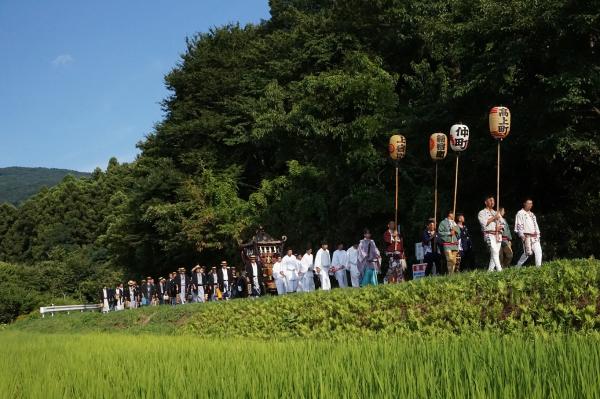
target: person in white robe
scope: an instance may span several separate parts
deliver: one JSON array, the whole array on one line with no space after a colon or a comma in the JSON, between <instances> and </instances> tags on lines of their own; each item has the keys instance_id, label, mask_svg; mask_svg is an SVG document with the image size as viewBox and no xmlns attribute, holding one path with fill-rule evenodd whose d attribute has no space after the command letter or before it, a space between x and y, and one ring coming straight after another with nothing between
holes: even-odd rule
<instances>
[{"instance_id":1,"label":"person in white robe","mask_svg":"<svg viewBox=\"0 0 600 399\"><path fill-rule=\"evenodd\" d=\"M296 257L293 253L293 249L289 248L286 255L283 258L281 262L282 263L287 282L287 293L291 293L296 292L298 283L298 262Z\"/></svg>"},{"instance_id":2,"label":"person in white robe","mask_svg":"<svg viewBox=\"0 0 600 399\"><path fill-rule=\"evenodd\" d=\"M115 290L115 310L118 311L124 310L124 290L122 282Z\"/></svg>"},{"instance_id":3,"label":"person in white robe","mask_svg":"<svg viewBox=\"0 0 600 399\"><path fill-rule=\"evenodd\" d=\"M337 247L333 254L331 263L334 274L340 288L347 288L346 267L348 260L347 252L342 248L344 247L341 242Z\"/></svg>"},{"instance_id":4,"label":"person in white robe","mask_svg":"<svg viewBox=\"0 0 600 399\"><path fill-rule=\"evenodd\" d=\"M540 268L542 261L541 234L536 217L531 210L533 206L533 201L528 197L523 204L523 208L517 214L515 220L515 232L521 239L523 243L524 251L517 263L517 267L521 267L533 253L535 257L535 265Z\"/></svg>"},{"instance_id":5,"label":"person in white robe","mask_svg":"<svg viewBox=\"0 0 600 399\"><path fill-rule=\"evenodd\" d=\"M296 266L298 277L297 284L297 288L296 292L305 292L304 279L307 270L304 269L304 265L302 263L302 255L298 254L296 254Z\"/></svg>"},{"instance_id":6,"label":"person in white robe","mask_svg":"<svg viewBox=\"0 0 600 399\"><path fill-rule=\"evenodd\" d=\"M478 218L484 237L484 239L490 251L490 258L488 267L488 271L502 271L499 255L501 248L502 236L502 232L500 223L501 215L494 210L495 200L493 196L487 195L485 202L485 208L478 213Z\"/></svg>"},{"instance_id":7,"label":"person in white robe","mask_svg":"<svg viewBox=\"0 0 600 399\"><path fill-rule=\"evenodd\" d=\"M301 269L304 274L303 277L303 291L307 292L311 292L315 290L314 275L314 271L313 273L314 267L313 265L314 261L314 256L312 253L312 248L308 248L305 253L302 257L301 261L302 267Z\"/></svg>"},{"instance_id":8,"label":"person in white robe","mask_svg":"<svg viewBox=\"0 0 600 399\"><path fill-rule=\"evenodd\" d=\"M329 273L331 265L331 259L330 254L328 249L328 245L325 241L315 255L314 268L315 271L319 277L321 284L321 290L331 290L331 285L329 277Z\"/></svg>"},{"instance_id":9,"label":"person in white robe","mask_svg":"<svg viewBox=\"0 0 600 399\"><path fill-rule=\"evenodd\" d=\"M285 272L285 268L282 261L278 260L274 264L272 270L272 275L275 282L278 295L283 295L287 293L287 277Z\"/></svg>"},{"instance_id":10,"label":"person in white robe","mask_svg":"<svg viewBox=\"0 0 600 399\"><path fill-rule=\"evenodd\" d=\"M350 273L351 285L355 288L360 288L360 272L358 268L358 244L355 244L347 250L347 259L346 268Z\"/></svg>"}]
</instances>

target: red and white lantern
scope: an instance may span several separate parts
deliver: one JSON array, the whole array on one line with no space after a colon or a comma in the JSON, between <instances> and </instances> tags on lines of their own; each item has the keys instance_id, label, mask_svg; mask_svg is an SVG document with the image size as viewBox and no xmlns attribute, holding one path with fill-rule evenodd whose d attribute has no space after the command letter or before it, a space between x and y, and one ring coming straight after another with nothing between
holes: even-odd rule
<instances>
[{"instance_id":1,"label":"red and white lantern","mask_svg":"<svg viewBox=\"0 0 600 399\"><path fill-rule=\"evenodd\" d=\"M450 129L450 146L453 151L458 152L462 152L468 148L470 134L468 126L461 124L453 124Z\"/></svg>"},{"instance_id":2,"label":"red and white lantern","mask_svg":"<svg viewBox=\"0 0 600 399\"><path fill-rule=\"evenodd\" d=\"M489 113L489 127L491 135L496 139L502 140L507 137L510 132L511 122L511 115L508 107L498 106L492 108Z\"/></svg>"},{"instance_id":3,"label":"red and white lantern","mask_svg":"<svg viewBox=\"0 0 600 399\"><path fill-rule=\"evenodd\" d=\"M430 136L429 145L430 155L433 161L437 161L442 160L447 156L448 143L447 136L443 133L434 133Z\"/></svg>"}]
</instances>

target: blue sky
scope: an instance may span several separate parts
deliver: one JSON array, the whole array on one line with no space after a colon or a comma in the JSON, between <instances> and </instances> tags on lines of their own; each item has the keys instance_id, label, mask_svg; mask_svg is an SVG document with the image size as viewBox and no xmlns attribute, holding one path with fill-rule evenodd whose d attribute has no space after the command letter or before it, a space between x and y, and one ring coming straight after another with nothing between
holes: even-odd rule
<instances>
[{"instance_id":1,"label":"blue sky","mask_svg":"<svg viewBox=\"0 0 600 399\"><path fill-rule=\"evenodd\" d=\"M124 162L133 160L137 152L135 146L163 116L159 102L168 95L162 78L178 61L185 48L185 37L231 22L250 23L269 18L268 0L95 0L57 0L45 1L23 0L0 0L0 166L40 166L90 171L99 166L104 169L110 157L114 156Z\"/></svg>"}]
</instances>

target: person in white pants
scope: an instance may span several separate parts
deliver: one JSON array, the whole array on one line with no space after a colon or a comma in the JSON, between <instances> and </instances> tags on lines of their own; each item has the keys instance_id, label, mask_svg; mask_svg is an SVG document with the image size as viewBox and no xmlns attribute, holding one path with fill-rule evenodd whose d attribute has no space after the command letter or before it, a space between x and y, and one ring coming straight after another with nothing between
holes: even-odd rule
<instances>
[{"instance_id":1,"label":"person in white pants","mask_svg":"<svg viewBox=\"0 0 600 399\"><path fill-rule=\"evenodd\" d=\"M346 271L347 259L347 253L342 243L339 243L337 247L333 254L331 263L335 274L336 279L340 288L347 288L348 284L347 283Z\"/></svg>"},{"instance_id":2,"label":"person in white pants","mask_svg":"<svg viewBox=\"0 0 600 399\"><path fill-rule=\"evenodd\" d=\"M308 248L305 253L302 257L301 261L302 265L301 271L303 274L302 281L303 279L303 292L311 292L315 290L314 276L313 269L314 256L312 254L312 248Z\"/></svg>"},{"instance_id":3,"label":"person in white pants","mask_svg":"<svg viewBox=\"0 0 600 399\"><path fill-rule=\"evenodd\" d=\"M287 293L287 278L285 272L285 268L283 264L278 260L276 260L273 266L272 271L272 275L275 281L278 296L279 295L283 295Z\"/></svg>"},{"instance_id":4,"label":"person in white pants","mask_svg":"<svg viewBox=\"0 0 600 399\"><path fill-rule=\"evenodd\" d=\"M321 284L321 290L331 290L331 285L329 275L329 270L331 266L331 259L327 243L323 242L320 249L317 252L315 256L314 269L319 277Z\"/></svg>"},{"instance_id":5,"label":"person in white pants","mask_svg":"<svg viewBox=\"0 0 600 399\"><path fill-rule=\"evenodd\" d=\"M485 200L485 208L478 213L478 218L482 231L484 235L484 239L487 244L490 251L490 258L488 271L502 271L499 255L502 241L502 232L499 221L501 218L500 214L493 209L495 205L494 196L488 195Z\"/></svg>"},{"instance_id":6,"label":"person in white pants","mask_svg":"<svg viewBox=\"0 0 600 399\"><path fill-rule=\"evenodd\" d=\"M296 292L297 288L298 278L297 259L295 255L293 255L293 251L290 247L287 251L286 257L285 255L280 263L282 263L287 283L287 293L291 293Z\"/></svg>"},{"instance_id":7,"label":"person in white pants","mask_svg":"<svg viewBox=\"0 0 600 399\"><path fill-rule=\"evenodd\" d=\"M350 273L351 284L353 288L360 288L360 272L358 268L358 244L356 243L346 251L347 253L347 261L346 268Z\"/></svg>"},{"instance_id":8,"label":"person in white pants","mask_svg":"<svg viewBox=\"0 0 600 399\"><path fill-rule=\"evenodd\" d=\"M533 201L528 197L523 204L523 208L517 214L515 220L515 231L521 239L523 243L524 251L517 263L517 267L521 267L533 253L535 257L535 266L540 267L542 262L541 233L535 216L531 210L533 206Z\"/></svg>"}]
</instances>

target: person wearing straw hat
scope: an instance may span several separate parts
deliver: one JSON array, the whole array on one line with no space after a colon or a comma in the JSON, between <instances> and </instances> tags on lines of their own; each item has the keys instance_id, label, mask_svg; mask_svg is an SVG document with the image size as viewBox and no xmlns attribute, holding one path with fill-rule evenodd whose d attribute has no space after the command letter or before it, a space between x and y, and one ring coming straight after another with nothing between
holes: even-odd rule
<instances>
[{"instance_id":1,"label":"person wearing straw hat","mask_svg":"<svg viewBox=\"0 0 600 399\"><path fill-rule=\"evenodd\" d=\"M208 290L208 296L209 300L213 301L218 299L218 274L216 266L212 266L210 271L207 275L206 278Z\"/></svg>"},{"instance_id":2,"label":"person wearing straw hat","mask_svg":"<svg viewBox=\"0 0 600 399\"><path fill-rule=\"evenodd\" d=\"M163 277L159 277L158 281L159 281L157 286L156 289L156 293L158 297L159 303L161 305L168 303L168 298L169 300L167 289L166 279Z\"/></svg>"},{"instance_id":3,"label":"person wearing straw hat","mask_svg":"<svg viewBox=\"0 0 600 399\"><path fill-rule=\"evenodd\" d=\"M176 281L177 287L177 291L180 304L187 304L187 296L191 283L186 273L186 269L183 267L178 268L178 275Z\"/></svg>"},{"instance_id":4,"label":"person wearing straw hat","mask_svg":"<svg viewBox=\"0 0 600 399\"><path fill-rule=\"evenodd\" d=\"M263 282L263 269L261 263L255 255L250 255L248 264L246 266L246 273L249 284L251 283L250 296L257 297L261 295Z\"/></svg>"},{"instance_id":5,"label":"person wearing straw hat","mask_svg":"<svg viewBox=\"0 0 600 399\"><path fill-rule=\"evenodd\" d=\"M177 274L176 272L173 272L169 273L169 279L167 282L167 289L168 295L170 302L171 305L176 305L177 303L177 283L176 278Z\"/></svg>"},{"instance_id":6,"label":"person wearing straw hat","mask_svg":"<svg viewBox=\"0 0 600 399\"><path fill-rule=\"evenodd\" d=\"M485 208L478 213L478 218L484 237L486 243L490 252L490 257L488 271L502 271L502 267L500 262L499 255L501 247L502 237L500 221L502 216L494 210L495 200L493 195L488 195L485 200Z\"/></svg>"},{"instance_id":7,"label":"person wearing straw hat","mask_svg":"<svg viewBox=\"0 0 600 399\"><path fill-rule=\"evenodd\" d=\"M135 285L135 281L129 279L128 283L128 287L125 291L126 305L127 308L132 309L137 308L137 291Z\"/></svg>"},{"instance_id":8,"label":"person wearing straw hat","mask_svg":"<svg viewBox=\"0 0 600 399\"><path fill-rule=\"evenodd\" d=\"M224 299L228 300L230 298L231 294L230 290L230 286L233 282L233 277L231 273L231 269L228 266L227 261L223 260L220 264L221 266L218 271L217 275L218 279L218 284Z\"/></svg>"},{"instance_id":9,"label":"person wearing straw hat","mask_svg":"<svg viewBox=\"0 0 600 399\"><path fill-rule=\"evenodd\" d=\"M204 301L204 297L205 293L204 292L205 280L204 269L201 265L197 265L192 268L192 302L199 303Z\"/></svg>"}]
</instances>

